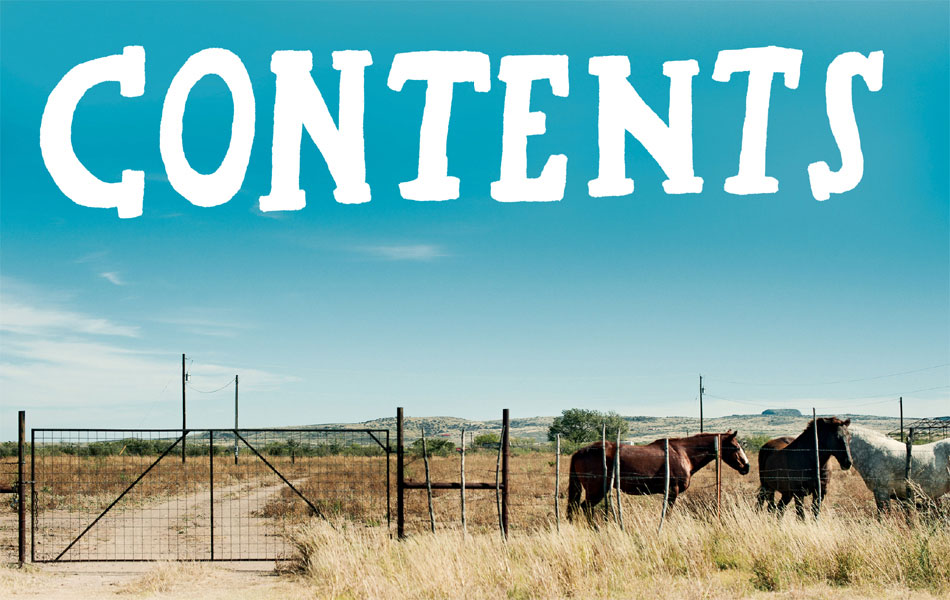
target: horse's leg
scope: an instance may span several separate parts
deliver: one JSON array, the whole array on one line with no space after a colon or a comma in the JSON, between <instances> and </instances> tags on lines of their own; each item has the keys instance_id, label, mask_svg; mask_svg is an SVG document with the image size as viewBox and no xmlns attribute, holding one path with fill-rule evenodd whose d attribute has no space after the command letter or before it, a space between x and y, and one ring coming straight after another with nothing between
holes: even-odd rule
<instances>
[{"instance_id":1,"label":"horse's leg","mask_svg":"<svg viewBox=\"0 0 950 600\"><path fill-rule=\"evenodd\" d=\"M804 494L798 493L793 494L795 503L796 513L800 520L804 520Z\"/></svg>"},{"instance_id":2,"label":"horse's leg","mask_svg":"<svg viewBox=\"0 0 950 600\"><path fill-rule=\"evenodd\" d=\"M587 522L588 526L593 526L593 508L588 499L586 499L580 504L580 508L584 514Z\"/></svg>"},{"instance_id":3,"label":"horse's leg","mask_svg":"<svg viewBox=\"0 0 950 600\"><path fill-rule=\"evenodd\" d=\"M604 498L604 493L601 485L595 490L587 489L587 499L586 501L587 505L586 509L589 523L594 525L594 509Z\"/></svg>"},{"instance_id":4,"label":"horse's leg","mask_svg":"<svg viewBox=\"0 0 950 600\"><path fill-rule=\"evenodd\" d=\"M776 509L776 512L779 516L783 514L785 509L793 497L790 493L786 492L782 492Z\"/></svg>"},{"instance_id":5,"label":"horse's leg","mask_svg":"<svg viewBox=\"0 0 950 600\"><path fill-rule=\"evenodd\" d=\"M761 510L765 504L770 510L774 508L774 491L767 490L764 486L760 486L757 493L757 507Z\"/></svg>"},{"instance_id":6,"label":"horse's leg","mask_svg":"<svg viewBox=\"0 0 950 600\"><path fill-rule=\"evenodd\" d=\"M875 490L874 495L875 502L879 515L883 514L889 511L889 496L887 490Z\"/></svg>"},{"instance_id":7,"label":"horse's leg","mask_svg":"<svg viewBox=\"0 0 950 600\"><path fill-rule=\"evenodd\" d=\"M667 512L669 513L672 509L675 503L678 496L678 492L672 489L671 488L667 501Z\"/></svg>"},{"instance_id":8,"label":"horse's leg","mask_svg":"<svg viewBox=\"0 0 950 600\"><path fill-rule=\"evenodd\" d=\"M827 488L823 486L820 495L816 492L813 496L812 509L814 516L817 521L823 500L827 492Z\"/></svg>"}]
</instances>

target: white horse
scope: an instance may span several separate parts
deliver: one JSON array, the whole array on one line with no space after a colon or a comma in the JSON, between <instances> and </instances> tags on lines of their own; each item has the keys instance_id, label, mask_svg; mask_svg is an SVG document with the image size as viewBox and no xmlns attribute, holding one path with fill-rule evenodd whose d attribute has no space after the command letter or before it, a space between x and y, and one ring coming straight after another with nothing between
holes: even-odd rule
<instances>
[{"instance_id":1,"label":"white horse","mask_svg":"<svg viewBox=\"0 0 950 600\"><path fill-rule=\"evenodd\" d=\"M853 425L849 428L852 436L851 449L853 464L874 496L878 508L882 510L888 508L890 498L906 499L907 482L905 478L906 460L906 445L874 430ZM933 500L950 491L950 437L930 444L912 446L911 467L909 479L925 494Z\"/></svg>"}]
</instances>

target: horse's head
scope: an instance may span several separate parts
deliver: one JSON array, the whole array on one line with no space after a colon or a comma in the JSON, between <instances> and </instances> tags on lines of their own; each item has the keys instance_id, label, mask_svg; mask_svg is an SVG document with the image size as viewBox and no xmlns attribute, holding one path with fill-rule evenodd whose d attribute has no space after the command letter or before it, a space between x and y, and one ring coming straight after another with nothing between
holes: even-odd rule
<instances>
[{"instance_id":1,"label":"horse's head","mask_svg":"<svg viewBox=\"0 0 950 600\"><path fill-rule=\"evenodd\" d=\"M748 474L750 469L750 463L743 449L737 439L737 431L730 431L721 435L721 455L723 461L743 475Z\"/></svg>"},{"instance_id":2,"label":"horse's head","mask_svg":"<svg viewBox=\"0 0 950 600\"><path fill-rule=\"evenodd\" d=\"M850 446L851 434L848 428L850 424L850 418L843 421L835 417L818 419L818 428L819 448L830 452L837 460L843 470L849 470L852 464L852 459Z\"/></svg>"}]
</instances>

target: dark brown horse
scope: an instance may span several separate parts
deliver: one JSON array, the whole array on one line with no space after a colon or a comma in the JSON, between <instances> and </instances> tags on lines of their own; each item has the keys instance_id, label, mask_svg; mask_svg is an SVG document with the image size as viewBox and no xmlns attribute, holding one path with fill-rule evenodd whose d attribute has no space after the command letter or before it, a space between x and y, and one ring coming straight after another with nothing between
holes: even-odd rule
<instances>
[{"instance_id":1,"label":"dark brown horse","mask_svg":"<svg viewBox=\"0 0 950 600\"><path fill-rule=\"evenodd\" d=\"M848 470L852 463L850 445L849 419L844 421L834 417L818 419L818 450L817 462L820 467L821 493L819 497L816 472L815 433L814 423L810 422L804 431L796 439L789 436L772 439L760 449L758 460L759 464L760 487L757 496L759 506L766 504L771 511L776 508L774 497L776 491L782 496L778 503L778 513L783 512L788 503L794 498L797 515L804 519L804 496L812 495L812 509L815 516L819 515L821 503L828 490L829 478L828 460L834 455L843 470Z\"/></svg>"},{"instance_id":2,"label":"dark brown horse","mask_svg":"<svg viewBox=\"0 0 950 600\"><path fill-rule=\"evenodd\" d=\"M721 436L721 455L724 462L744 475L749 472L750 464L743 450L736 439L736 432L721 433L705 433L683 438L669 438L670 470L670 480L668 506L672 506L679 495L688 488L692 474L716 459L715 444L716 436ZM582 507L590 522L593 509L604 497L603 445L600 441L576 451L571 457L567 509L568 520L572 520L578 509ZM622 445L620 451L620 490L630 495L663 494L665 478L663 439L644 446ZM614 460L617 444L613 442L606 442L608 482L613 480ZM585 491L585 501L581 503L581 489Z\"/></svg>"}]
</instances>

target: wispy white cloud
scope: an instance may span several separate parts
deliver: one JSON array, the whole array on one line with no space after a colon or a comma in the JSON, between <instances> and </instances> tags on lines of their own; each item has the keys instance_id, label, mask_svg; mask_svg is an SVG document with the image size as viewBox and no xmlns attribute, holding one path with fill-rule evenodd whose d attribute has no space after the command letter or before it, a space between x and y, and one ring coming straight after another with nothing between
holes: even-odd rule
<instances>
[{"instance_id":1,"label":"wispy white cloud","mask_svg":"<svg viewBox=\"0 0 950 600\"><path fill-rule=\"evenodd\" d=\"M75 259L74 263L78 264L82 264L96 262L105 257L108 256L109 252L108 250L98 250L83 255Z\"/></svg>"},{"instance_id":2,"label":"wispy white cloud","mask_svg":"<svg viewBox=\"0 0 950 600\"><path fill-rule=\"evenodd\" d=\"M5 292L0 305L0 332L7 334L15 334L42 337L60 337L71 334L134 337L139 335L139 327L119 324L108 319L95 317L56 307L42 306L32 303L27 303L11 298ZM8 341L5 336L4 343Z\"/></svg>"},{"instance_id":3,"label":"wispy white cloud","mask_svg":"<svg viewBox=\"0 0 950 600\"><path fill-rule=\"evenodd\" d=\"M125 285L125 283L117 272L111 271L107 272L103 272L99 274L102 278L117 286Z\"/></svg>"},{"instance_id":4,"label":"wispy white cloud","mask_svg":"<svg viewBox=\"0 0 950 600\"><path fill-rule=\"evenodd\" d=\"M114 407L125 421L115 422L116 415L109 417L109 426L142 426L141 420L148 417L148 408L141 408L157 401L174 403L180 392L175 385L168 385L180 376L180 356L178 352L149 347L144 328L64 307L63 300L50 301L49 297L60 296L55 292L47 292L4 279L0 291L0 384L4 397L19 407L52 410L58 424L63 422L56 411L77 415L74 426L91 425L88 416L105 407ZM274 391L298 378L260 369L248 369L220 359L213 363L191 364L192 382L198 389L214 389L238 372L241 377L241 391Z\"/></svg>"},{"instance_id":5,"label":"wispy white cloud","mask_svg":"<svg viewBox=\"0 0 950 600\"><path fill-rule=\"evenodd\" d=\"M242 330L246 330L251 327L245 322L229 321L216 318L208 318L200 316L189 316L183 317L176 316L155 318L155 322L173 326L186 333L201 336L232 338L237 337Z\"/></svg>"},{"instance_id":6,"label":"wispy white cloud","mask_svg":"<svg viewBox=\"0 0 950 600\"><path fill-rule=\"evenodd\" d=\"M431 261L448 255L441 247L433 244L403 244L401 245L378 245L361 247L360 250L365 253L384 260L401 261Z\"/></svg>"}]
</instances>

